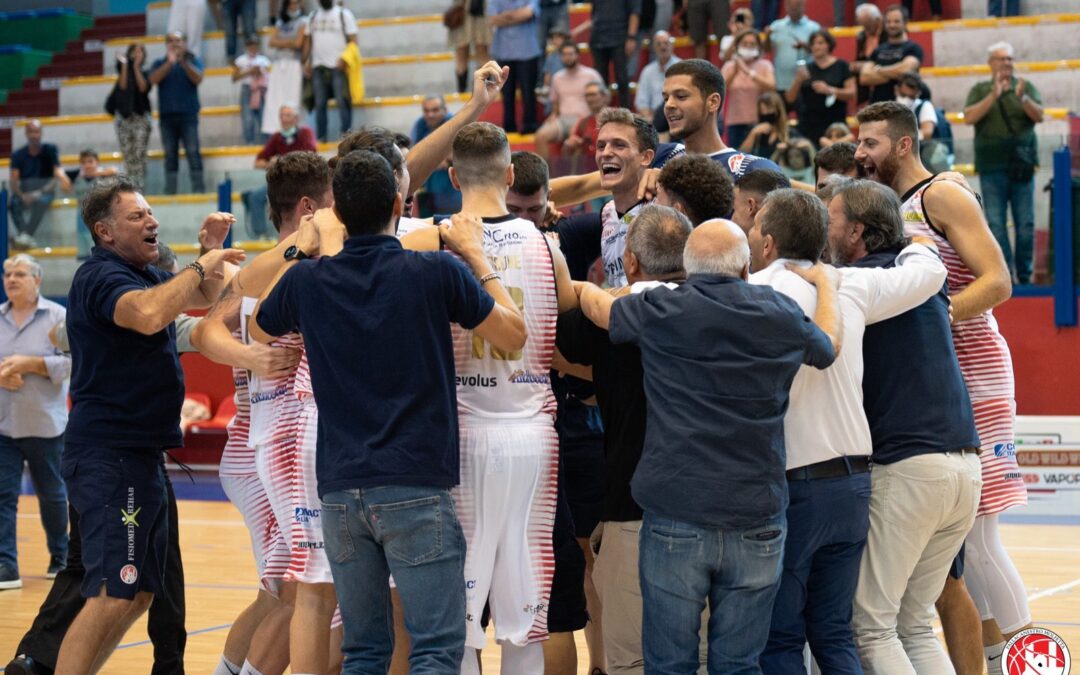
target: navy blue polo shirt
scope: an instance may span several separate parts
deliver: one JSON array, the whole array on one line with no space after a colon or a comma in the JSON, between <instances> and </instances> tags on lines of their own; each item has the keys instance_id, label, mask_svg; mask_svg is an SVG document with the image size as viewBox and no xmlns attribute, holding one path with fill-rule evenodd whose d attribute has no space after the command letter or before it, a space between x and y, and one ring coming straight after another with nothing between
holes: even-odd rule
<instances>
[{"instance_id":1,"label":"navy blue polo shirt","mask_svg":"<svg viewBox=\"0 0 1080 675\"><path fill-rule=\"evenodd\" d=\"M200 109L200 103L198 95L198 88L190 79L180 63L174 63L168 73L157 86L158 96L158 114L197 114ZM189 59L197 70L204 71L203 61L193 54L188 54L185 58ZM151 73L165 63L166 58L159 58L151 65Z\"/></svg>"},{"instance_id":2,"label":"navy blue polo shirt","mask_svg":"<svg viewBox=\"0 0 1080 675\"><path fill-rule=\"evenodd\" d=\"M764 286L756 286L731 277L695 274L676 289L660 287L614 301L609 328L611 343L635 343L641 348L647 409L647 427L643 452L631 484L633 497L645 512L709 528L744 529L781 514L787 507L786 456L783 425L791 384L800 366L828 367L836 358L830 340L791 299Z\"/></svg>"},{"instance_id":3,"label":"navy blue polo shirt","mask_svg":"<svg viewBox=\"0 0 1080 675\"><path fill-rule=\"evenodd\" d=\"M300 262L287 272L263 302L255 319L264 332L278 337L294 330L303 334L319 416L316 469L320 497L333 491L391 485L451 487L459 483L459 455L454 356L450 322L471 330L491 313L495 301L482 289L466 266L448 253L406 251L394 236L350 236L339 255Z\"/></svg>"},{"instance_id":4,"label":"navy blue polo shirt","mask_svg":"<svg viewBox=\"0 0 1080 675\"><path fill-rule=\"evenodd\" d=\"M10 160L10 169L17 169L20 174L20 180L35 179L53 179L55 169L60 163L57 146L44 142L40 147L38 154L32 156L29 150L29 146L24 146L13 153Z\"/></svg>"},{"instance_id":5,"label":"navy blue polo shirt","mask_svg":"<svg viewBox=\"0 0 1080 675\"><path fill-rule=\"evenodd\" d=\"M73 278L68 297L67 327L72 357L71 388L72 407L65 435L65 443L104 447L161 449L182 446L182 435L179 428L180 412L184 397L184 379L177 352L174 324L150 337L114 323L115 308L120 297L129 292L147 289L169 280L173 275L151 266L141 270L110 250L94 246L90 258L78 268Z\"/></svg>"},{"instance_id":6,"label":"navy blue polo shirt","mask_svg":"<svg viewBox=\"0 0 1080 675\"><path fill-rule=\"evenodd\" d=\"M980 447L970 399L958 362L949 319L949 299L944 285L939 293L919 306L891 319L867 326L863 341L863 401L872 437L874 463L889 464L919 455ZM892 268L899 253L899 248L869 254L851 266L868 268Z\"/></svg>"}]
</instances>

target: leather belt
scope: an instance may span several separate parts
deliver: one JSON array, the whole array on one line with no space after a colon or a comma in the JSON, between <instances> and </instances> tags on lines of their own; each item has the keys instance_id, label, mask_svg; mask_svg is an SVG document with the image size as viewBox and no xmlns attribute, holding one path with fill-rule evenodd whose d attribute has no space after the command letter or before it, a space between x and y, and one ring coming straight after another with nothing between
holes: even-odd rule
<instances>
[{"instance_id":1,"label":"leather belt","mask_svg":"<svg viewBox=\"0 0 1080 675\"><path fill-rule=\"evenodd\" d=\"M809 480L839 477L870 472L870 458L866 456L846 456L820 462L786 471L786 476L789 481L796 480Z\"/></svg>"}]
</instances>

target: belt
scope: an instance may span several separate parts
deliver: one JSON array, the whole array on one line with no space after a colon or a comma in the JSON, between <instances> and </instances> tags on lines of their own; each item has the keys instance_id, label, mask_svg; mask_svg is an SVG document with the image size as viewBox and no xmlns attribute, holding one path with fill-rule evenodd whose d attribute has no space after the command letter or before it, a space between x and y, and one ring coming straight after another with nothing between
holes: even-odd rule
<instances>
[{"instance_id":1,"label":"belt","mask_svg":"<svg viewBox=\"0 0 1080 675\"><path fill-rule=\"evenodd\" d=\"M796 480L809 480L839 477L870 472L870 460L868 456L853 456L836 458L793 469L786 471L786 476L789 481Z\"/></svg>"},{"instance_id":2,"label":"belt","mask_svg":"<svg viewBox=\"0 0 1080 675\"><path fill-rule=\"evenodd\" d=\"M944 454L949 454L954 452L961 454L974 454L976 455L980 454L980 450L974 447L968 446L960 449L948 451Z\"/></svg>"}]
</instances>

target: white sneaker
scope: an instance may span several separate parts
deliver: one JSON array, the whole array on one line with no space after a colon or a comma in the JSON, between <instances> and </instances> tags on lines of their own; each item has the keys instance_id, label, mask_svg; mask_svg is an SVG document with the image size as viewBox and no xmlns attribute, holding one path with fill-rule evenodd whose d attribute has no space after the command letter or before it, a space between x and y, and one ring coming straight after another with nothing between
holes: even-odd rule
<instances>
[{"instance_id":1,"label":"white sneaker","mask_svg":"<svg viewBox=\"0 0 1080 675\"><path fill-rule=\"evenodd\" d=\"M21 232L15 236L15 242L18 246L26 248L35 248L37 244L33 237L24 232Z\"/></svg>"}]
</instances>

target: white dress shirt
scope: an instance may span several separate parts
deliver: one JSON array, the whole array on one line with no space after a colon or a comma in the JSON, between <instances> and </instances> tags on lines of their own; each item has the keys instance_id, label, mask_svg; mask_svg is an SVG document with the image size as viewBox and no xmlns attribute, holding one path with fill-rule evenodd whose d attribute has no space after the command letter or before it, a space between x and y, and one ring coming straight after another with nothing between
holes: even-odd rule
<instances>
[{"instance_id":1,"label":"white dress shirt","mask_svg":"<svg viewBox=\"0 0 1080 675\"><path fill-rule=\"evenodd\" d=\"M841 352L833 365L823 371L803 365L795 377L790 392L790 403L784 421L788 470L846 456L869 456L872 451L871 436L862 401L863 352L862 347L865 326L894 317L918 306L940 291L946 279L946 271L935 250L919 244L911 244L898 255L895 267L886 269L842 268L838 302L843 324ZM815 287L787 269L786 264L809 266L810 262L779 259L749 278L750 283L768 285L796 301L807 316L814 317L818 297Z\"/></svg>"}]
</instances>

